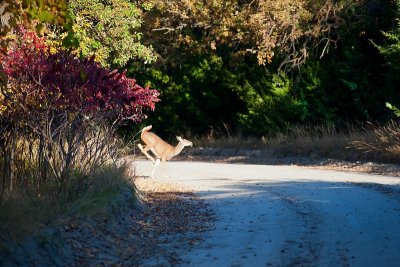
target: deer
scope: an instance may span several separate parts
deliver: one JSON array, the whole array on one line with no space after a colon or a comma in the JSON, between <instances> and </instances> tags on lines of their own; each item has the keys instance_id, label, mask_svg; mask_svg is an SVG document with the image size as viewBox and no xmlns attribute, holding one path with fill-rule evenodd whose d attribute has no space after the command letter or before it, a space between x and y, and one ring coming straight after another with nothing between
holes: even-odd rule
<instances>
[{"instance_id":1,"label":"deer","mask_svg":"<svg viewBox=\"0 0 400 267\"><path fill-rule=\"evenodd\" d=\"M154 179L154 173L161 160L163 164L163 173L165 179L166 177L166 161L171 159L175 156L181 153L185 146L193 146L192 142L181 137L176 135L176 137L179 142L176 146L173 146L163 140L158 136L150 131L152 128L152 124L143 128L141 132L141 139L145 144L145 146L139 143L138 147L147 158L153 162L154 166L153 170L150 177ZM157 159L156 160L148 153L149 149Z\"/></svg>"}]
</instances>

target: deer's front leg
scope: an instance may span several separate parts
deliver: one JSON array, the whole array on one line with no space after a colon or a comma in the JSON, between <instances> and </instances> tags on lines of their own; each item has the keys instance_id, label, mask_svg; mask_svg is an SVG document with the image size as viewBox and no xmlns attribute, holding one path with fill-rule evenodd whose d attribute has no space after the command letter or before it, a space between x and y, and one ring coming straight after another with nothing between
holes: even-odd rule
<instances>
[{"instance_id":1,"label":"deer's front leg","mask_svg":"<svg viewBox=\"0 0 400 267\"><path fill-rule=\"evenodd\" d=\"M163 172L164 178L169 178L169 176L166 176L166 159L164 158L162 158L163 168Z\"/></svg>"}]
</instances>

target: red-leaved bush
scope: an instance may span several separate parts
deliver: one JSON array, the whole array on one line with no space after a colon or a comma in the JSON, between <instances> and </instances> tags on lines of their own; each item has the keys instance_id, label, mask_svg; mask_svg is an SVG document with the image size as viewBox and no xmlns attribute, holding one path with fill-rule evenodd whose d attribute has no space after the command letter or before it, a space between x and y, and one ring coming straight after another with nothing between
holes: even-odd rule
<instances>
[{"instance_id":1,"label":"red-leaved bush","mask_svg":"<svg viewBox=\"0 0 400 267\"><path fill-rule=\"evenodd\" d=\"M77 58L65 51L58 51L52 54L44 42L43 38L39 38L35 33L19 28L16 40L9 49L7 54L0 56L1 63L8 80L8 88L1 93L5 96L1 105L5 106L6 113L12 113L16 112L21 115L25 113L35 113L43 110L79 112L90 117L97 114L112 120L131 119L137 122L145 118L144 109L154 110L159 95L158 91L147 87L143 88L133 79L126 77L125 72L112 71L103 67L92 58L84 60Z\"/></svg>"},{"instance_id":2,"label":"red-leaved bush","mask_svg":"<svg viewBox=\"0 0 400 267\"><path fill-rule=\"evenodd\" d=\"M34 33L20 27L16 32L16 38L11 44L6 54L0 55L1 68L7 80L6 85L0 83L0 199L17 188L33 187L39 195L43 195L40 191L47 182L56 186L55 192L68 191L73 192L84 185L91 184L87 180L107 162L118 157L118 141L115 132L119 124L127 119L138 122L146 117L145 111L154 109L159 96L159 91L138 85L135 80L127 77L125 72L112 71L103 67L92 58L83 60L61 49L52 54L45 42ZM78 183L70 183L74 179Z\"/></svg>"}]
</instances>

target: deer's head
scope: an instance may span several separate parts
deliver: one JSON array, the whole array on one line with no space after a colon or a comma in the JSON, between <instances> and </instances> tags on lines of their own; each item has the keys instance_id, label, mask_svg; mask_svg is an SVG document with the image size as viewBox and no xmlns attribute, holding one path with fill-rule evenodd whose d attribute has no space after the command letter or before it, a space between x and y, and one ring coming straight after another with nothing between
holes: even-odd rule
<instances>
[{"instance_id":1,"label":"deer's head","mask_svg":"<svg viewBox=\"0 0 400 267\"><path fill-rule=\"evenodd\" d=\"M177 140L185 147L186 146L193 146L193 143L190 141L179 136L176 136Z\"/></svg>"}]
</instances>

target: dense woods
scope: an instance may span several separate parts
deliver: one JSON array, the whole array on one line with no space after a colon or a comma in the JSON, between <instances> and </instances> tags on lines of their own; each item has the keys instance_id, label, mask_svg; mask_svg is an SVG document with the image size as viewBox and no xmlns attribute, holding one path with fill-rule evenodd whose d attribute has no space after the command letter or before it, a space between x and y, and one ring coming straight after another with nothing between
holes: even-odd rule
<instances>
[{"instance_id":1,"label":"dense woods","mask_svg":"<svg viewBox=\"0 0 400 267\"><path fill-rule=\"evenodd\" d=\"M67 1L5 1L2 5L2 48L4 52L13 26L22 23L36 29L38 34L46 37L46 42L54 51L66 48L80 58L95 56L95 60L106 67L125 69L141 83L159 89L161 101L147 123L153 123L156 129L166 135L181 131L187 131L195 135L202 135L213 129L253 135L268 135L284 130L294 124L333 124L339 121L385 121L394 117L393 109L400 104L398 87L399 81L399 1L358 1L337 0L317 1L300 0L261 1L133 1L121 0L99 1L71 0Z\"/></svg>"},{"instance_id":2,"label":"dense woods","mask_svg":"<svg viewBox=\"0 0 400 267\"><path fill-rule=\"evenodd\" d=\"M212 129L224 131L228 127L230 131L254 135L267 135L286 130L295 124L334 124L338 122L385 121L393 118L393 112L386 107L386 101L394 106L399 105L399 74L396 62L399 57L399 15L398 2L393 1L217 1L199 4L194 1L167 1L155 2L152 9L144 13L144 40L153 46L160 60L151 65L131 64L129 71L160 89L162 102L150 120L162 130L172 134L176 130L185 128L195 134L204 134Z\"/></svg>"}]
</instances>

